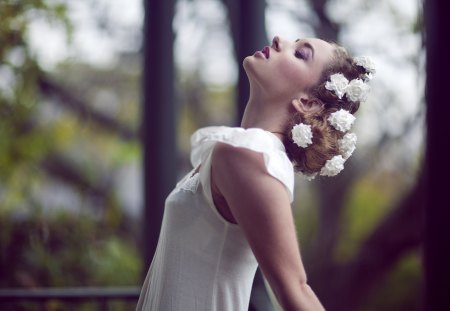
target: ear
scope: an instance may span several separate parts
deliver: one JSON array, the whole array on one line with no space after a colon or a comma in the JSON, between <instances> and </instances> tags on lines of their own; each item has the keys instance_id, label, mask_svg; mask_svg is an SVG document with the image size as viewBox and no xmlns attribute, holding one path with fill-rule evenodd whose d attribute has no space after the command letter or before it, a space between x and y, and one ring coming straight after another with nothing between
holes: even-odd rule
<instances>
[{"instance_id":1,"label":"ear","mask_svg":"<svg viewBox=\"0 0 450 311\"><path fill-rule=\"evenodd\" d=\"M309 98L305 97L301 97L298 99L292 99L291 103L295 110L303 113L305 112L320 113L323 109L323 105L320 101L316 100L310 100Z\"/></svg>"},{"instance_id":2,"label":"ear","mask_svg":"<svg viewBox=\"0 0 450 311\"><path fill-rule=\"evenodd\" d=\"M304 112L303 103L302 104L301 99L293 99L291 102L291 104L296 111L300 112Z\"/></svg>"}]
</instances>

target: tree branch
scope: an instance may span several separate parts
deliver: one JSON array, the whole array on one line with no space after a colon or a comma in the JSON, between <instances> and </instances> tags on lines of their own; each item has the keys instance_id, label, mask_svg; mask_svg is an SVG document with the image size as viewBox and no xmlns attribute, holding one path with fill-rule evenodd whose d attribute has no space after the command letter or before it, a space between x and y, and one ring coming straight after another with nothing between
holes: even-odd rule
<instances>
[{"instance_id":1,"label":"tree branch","mask_svg":"<svg viewBox=\"0 0 450 311\"><path fill-rule=\"evenodd\" d=\"M93 109L86 103L73 94L63 86L45 76L38 77L38 86L42 94L49 97L55 97L58 104L67 108L75 112L83 119L88 119L93 121L106 130L114 133L124 140L128 141L138 139L138 133L124 124L119 123L118 121L100 112Z\"/></svg>"},{"instance_id":2,"label":"tree branch","mask_svg":"<svg viewBox=\"0 0 450 311\"><path fill-rule=\"evenodd\" d=\"M93 181L79 171L81 170L68 161L63 156L56 154L50 154L41 163L42 167L49 175L73 186L82 193L84 192L88 194L92 197L104 201L108 196L111 191L112 184L107 181L102 183L97 180Z\"/></svg>"},{"instance_id":3,"label":"tree branch","mask_svg":"<svg viewBox=\"0 0 450 311\"><path fill-rule=\"evenodd\" d=\"M340 26L337 24L331 21L326 12L326 7L328 0L309 0L310 5L320 22L314 25L313 25L317 36L325 40L330 40L334 42L337 42L338 35L340 31Z\"/></svg>"}]
</instances>

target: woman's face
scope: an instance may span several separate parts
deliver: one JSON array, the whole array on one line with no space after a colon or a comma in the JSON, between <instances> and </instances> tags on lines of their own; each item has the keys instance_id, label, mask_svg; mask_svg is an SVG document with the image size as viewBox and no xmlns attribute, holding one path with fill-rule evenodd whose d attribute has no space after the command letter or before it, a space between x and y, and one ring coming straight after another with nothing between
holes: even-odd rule
<instances>
[{"instance_id":1,"label":"woman's face","mask_svg":"<svg viewBox=\"0 0 450 311\"><path fill-rule=\"evenodd\" d=\"M262 51L258 51L252 56L245 57L243 64L252 88L256 88L272 97L279 97L283 98L288 97L288 100L301 97L306 89L318 82L324 68L331 61L335 47L325 41L314 38L298 39L293 42L287 41L275 35L271 46L266 46Z\"/></svg>"}]
</instances>

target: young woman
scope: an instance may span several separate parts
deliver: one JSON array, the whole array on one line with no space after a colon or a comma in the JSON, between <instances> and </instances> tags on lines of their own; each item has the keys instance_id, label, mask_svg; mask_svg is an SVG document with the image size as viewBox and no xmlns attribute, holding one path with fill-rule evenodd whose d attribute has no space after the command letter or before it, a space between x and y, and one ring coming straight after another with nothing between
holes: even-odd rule
<instances>
[{"instance_id":1,"label":"young woman","mask_svg":"<svg viewBox=\"0 0 450 311\"><path fill-rule=\"evenodd\" d=\"M351 58L343 48L316 38L300 39L290 43L275 36L271 45L246 58L243 63L250 83L250 96L240 128L209 127L198 130L191 138L192 147L191 160L194 169L179 182L167 199L158 246L142 289L136 310L207 311L247 311L252 283L258 264L284 310L325 310L308 284L300 253L290 204L293 200L294 170L312 179L315 175L334 176L339 172L355 147L356 135L349 131L360 103L365 99L368 89L367 83L374 71L372 63L366 58Z\"/></svg>"}]
</instances>

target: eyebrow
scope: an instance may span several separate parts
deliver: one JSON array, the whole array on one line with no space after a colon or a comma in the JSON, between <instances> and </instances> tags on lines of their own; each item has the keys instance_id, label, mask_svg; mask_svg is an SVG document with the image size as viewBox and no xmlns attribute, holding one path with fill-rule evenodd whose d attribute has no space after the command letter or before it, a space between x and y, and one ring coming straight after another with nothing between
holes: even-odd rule
<instances>
[{"instance_id":1,"label":"eyebrow","mask_svg":"<svg viewBox=\"0 0 450 311\"><path fill-rule=\"evenodd\" d=\"M314 55L315 51L314 47L308 42L306 41L302 44L305 46L311 49L312 51L312 59L314 59ZM296 39L295 42L299 42L300 40L301 39Z\"/></svg>"}]
</instances>

